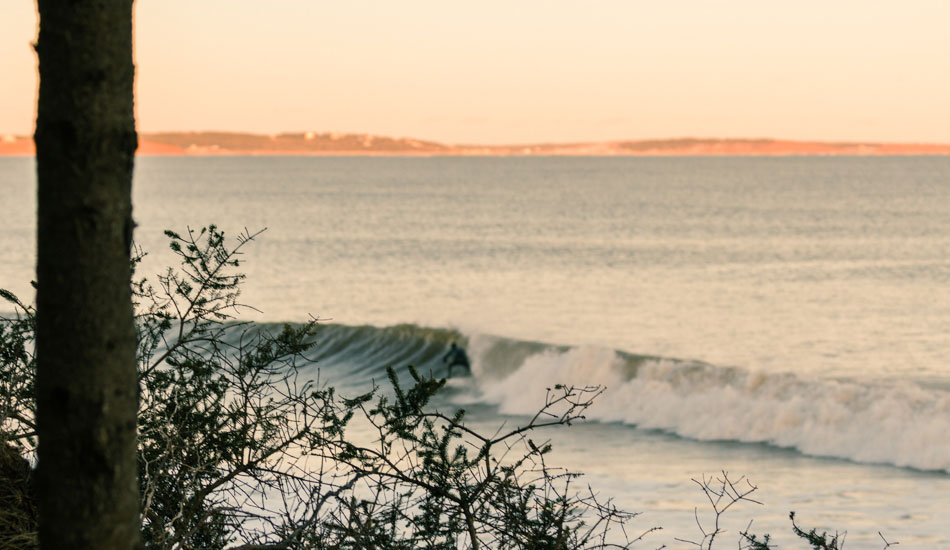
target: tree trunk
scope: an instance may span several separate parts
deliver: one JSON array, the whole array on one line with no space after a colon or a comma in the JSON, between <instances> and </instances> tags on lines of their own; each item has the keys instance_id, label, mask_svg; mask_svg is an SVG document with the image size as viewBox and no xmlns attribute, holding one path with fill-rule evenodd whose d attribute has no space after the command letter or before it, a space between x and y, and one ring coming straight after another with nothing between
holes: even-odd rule
<instances>
[{"instance_id":1,"label":"tree trunk","mask_svg":"<svg viewBox=\"0 0 950 550\"><path fill-rule=\"evenodd\" d=\"M139 547L139 528L135 446L137 405L136 348L130 290L131 182L136 140L133 111L132 0L39 0L40 28L37 47L40 82L35 140L38 183L37 344L37 383L39 444L38 489L41 549L130 549Z\"/></svg>"}]
</instances>

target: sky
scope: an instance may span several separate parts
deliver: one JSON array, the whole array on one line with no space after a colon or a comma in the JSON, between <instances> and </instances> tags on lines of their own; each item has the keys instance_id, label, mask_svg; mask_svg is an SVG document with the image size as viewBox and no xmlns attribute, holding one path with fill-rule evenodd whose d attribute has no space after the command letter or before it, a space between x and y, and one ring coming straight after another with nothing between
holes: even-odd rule
<instances>
[{"instance_id":1,"label":"sky","mask_svg":"<svg viewBox=\"0 0 950 550\"><path fill-rule=\"evenodd\" d=\"M587 0L481 0L474 2L435 0L270 0L138 0L135 7L137 120L140 131L352 132L425 139L457 144L487 144L594 141L680 137L717 137L950 143L950 2L943 0ZM36 61L30 45L36 34L35 4L28 0L0 0L0 134L30 135L35 120Z\"/></svg>"}]
</instances>

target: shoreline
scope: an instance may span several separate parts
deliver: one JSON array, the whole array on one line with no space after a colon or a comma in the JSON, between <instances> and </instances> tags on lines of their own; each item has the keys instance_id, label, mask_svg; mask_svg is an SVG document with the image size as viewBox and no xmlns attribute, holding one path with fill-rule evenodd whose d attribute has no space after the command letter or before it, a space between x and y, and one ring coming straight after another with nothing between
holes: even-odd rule
<instances>
[{"instance_id":1,"label":"shoreline","mask_svg":"<svg viewBox=\"0 0 950 550\"><path fill-rule=\"evenodd\" d=\"M136 156L224 157L228 156L351 156L414 157L690 157L849 156L950 156L950 144L916 143L829 142L764 139L687 138L576 143L508 145L448 145L405 138L393 138L356 134L321 134L307 133L268 135L215 132L177 132L157 134L141 134ZM32 137L7 135L0 138L0 157L32 157L36 154Z\"/></svg>"}]
</instances>

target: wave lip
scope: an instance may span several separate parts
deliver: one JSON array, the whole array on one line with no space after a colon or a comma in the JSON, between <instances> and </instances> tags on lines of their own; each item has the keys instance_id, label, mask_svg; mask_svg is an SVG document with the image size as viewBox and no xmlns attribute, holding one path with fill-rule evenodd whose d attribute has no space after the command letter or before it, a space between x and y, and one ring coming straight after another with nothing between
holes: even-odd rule
<instances>
[{"instance_id":1,"label":"wave lip","mask_svg":"<svg viewBox=\"0 0 950 550\"><path fill-rule=\"evenodd\" d=\"M497 406L502 414L533 414L542 402L546 389L557 383L580 386L603 385L608 389L590 408L587 418L604 422L619 422L647 429L656 429L699 441L735 441L766 444L795 449L805 454L950 473L950 392L904 381L890 383L856 380L807 379L791 373L767 373L720 367L701 362L632 355L606 348L549 346L518 342L490 336L473 336L470 340L480 399Z\"/></svg>"}]
</instances>

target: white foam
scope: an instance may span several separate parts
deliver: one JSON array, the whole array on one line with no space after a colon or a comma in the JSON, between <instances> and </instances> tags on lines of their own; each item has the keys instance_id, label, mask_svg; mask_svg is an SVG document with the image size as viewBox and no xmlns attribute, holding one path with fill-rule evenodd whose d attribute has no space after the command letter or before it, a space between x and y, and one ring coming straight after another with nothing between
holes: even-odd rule
<instances>
[{"instance_id":1,"label":"white foam","mask_svg":"<svg viewBox=\"0 0 950 550\"><path fill-rule=\"evenodd\" d=\"M542 405L546 389L557 383L569 385L602 385L608 388L591 409L587 418L603 421L616 421L651 429L658 429L696 440L729 440L765 443L801 450L805 454L931 470L950 471L950 393L909 382L885 383L802 378L789 373L773 374L671 360L645 360L631 376L624 367L625 360L613 350L588 347L550 349L531 355L504 377L480 364L478 356L492 344L488 340L473 338L474 372L483 401L497 405L503 414L532 414Z\"/></svg>"},{"instance_id":2,"label":"white foam","mask_svg":"<svg viewBox=\"0 0 950 550\"><path fill-rule=\"evenodd\" d=\"M614 386L620 383L620 359L613 351L599 348L581 347L562 352L551 349L529 357L521 366L507 377L500 379L490 379L481 384L482 400L499 406L500 412L504 414L530 414L537 411L543 403L547 390L555 384L582 386L593 385Z\"/></svg>"}]
</instances>

